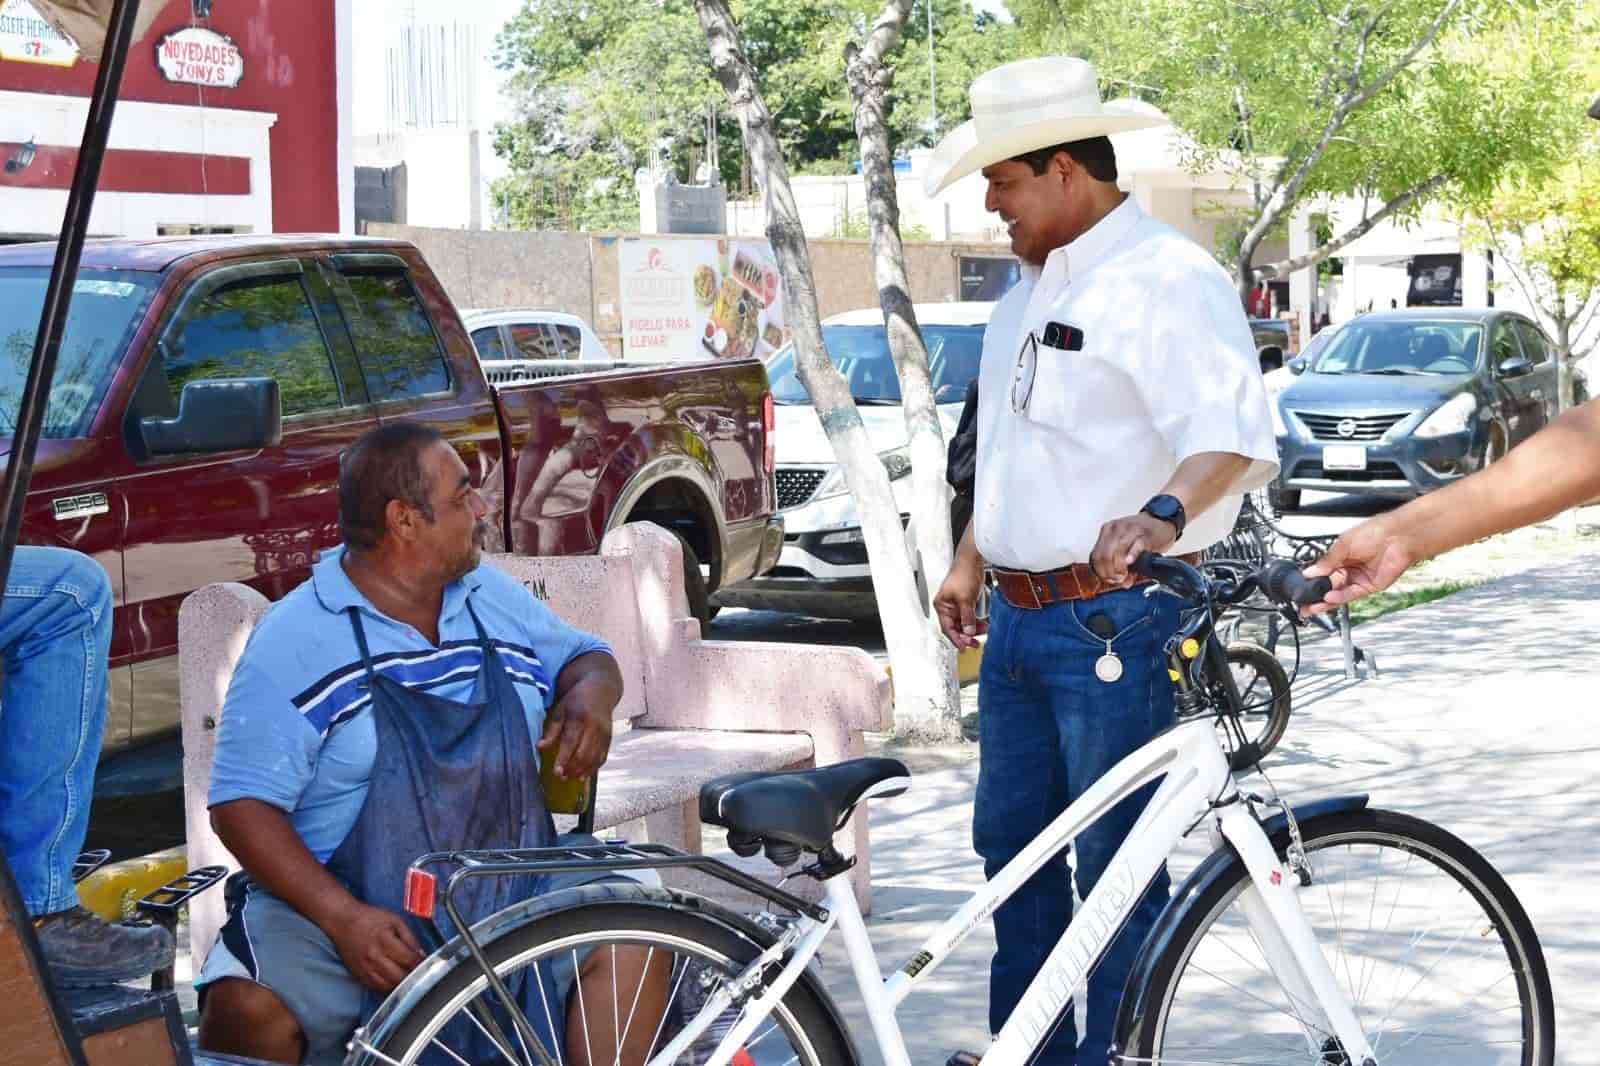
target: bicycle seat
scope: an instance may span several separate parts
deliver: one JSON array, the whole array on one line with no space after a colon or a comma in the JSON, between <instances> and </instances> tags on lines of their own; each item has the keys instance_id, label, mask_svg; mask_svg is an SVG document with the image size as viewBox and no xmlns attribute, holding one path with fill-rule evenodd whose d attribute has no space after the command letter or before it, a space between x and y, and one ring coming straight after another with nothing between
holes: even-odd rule
<instances>
[{"instance_id":1,"label":"bicycle seat","mask_svg":"<svg viewBox=\"0 0 1600 1066\"><path fill-rule=\"evenodd\" d=\"M814 769L794 771L732 773L711 780L700 788L700 815L702 822L719 825L739 835L795 845L814 853L831 848L834 831L863 797L901 795L909 784L909 770L897 759L871 757L856 759ZM898 780L898 786L874 791L874 785Z\"/></svg>"}]
</instances>

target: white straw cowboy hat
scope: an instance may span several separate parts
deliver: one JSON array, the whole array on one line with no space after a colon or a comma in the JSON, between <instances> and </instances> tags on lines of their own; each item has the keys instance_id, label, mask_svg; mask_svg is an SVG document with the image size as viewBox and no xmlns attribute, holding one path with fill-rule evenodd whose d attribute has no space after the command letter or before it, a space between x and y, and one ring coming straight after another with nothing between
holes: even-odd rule
<instances>
[{"instance_id":1,"label":"white straw cowboy hat","mask_svg":"<svg viewBox=\"0 0 1600 1066\"><path fill-rule=\"evenodd\" d=\"M974 80L969 93L973 118L951 131L934 150L932 162L924 182L928 195L935 195L961 177L988 166L1051 145L1167 124L1169 120L1152 106L1133 100L1101 101L1096 73L1091 63L1075 57L1053 56L1015 61L987 71Z\"/></svg>"}]
</instances>

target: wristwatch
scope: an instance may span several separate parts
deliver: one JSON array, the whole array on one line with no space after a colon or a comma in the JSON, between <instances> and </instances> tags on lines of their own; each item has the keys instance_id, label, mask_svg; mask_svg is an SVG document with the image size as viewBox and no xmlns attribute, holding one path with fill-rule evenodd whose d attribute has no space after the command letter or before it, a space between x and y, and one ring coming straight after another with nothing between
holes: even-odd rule
<instances>
[{"instance_id":1,"label":"wristwatch","mask_svg":"<svg viewBox=\"0 0 1600 1066\"><path fill-rule=\"evenodd\" d=\"M1177 497L1167 494L1161 494L1153 497L1141 508L1141 512L1172 525L1176 532L1176 537L1181 539L1186 525L1186 516L1183 504Z\"/></svg>"}]
</instances>

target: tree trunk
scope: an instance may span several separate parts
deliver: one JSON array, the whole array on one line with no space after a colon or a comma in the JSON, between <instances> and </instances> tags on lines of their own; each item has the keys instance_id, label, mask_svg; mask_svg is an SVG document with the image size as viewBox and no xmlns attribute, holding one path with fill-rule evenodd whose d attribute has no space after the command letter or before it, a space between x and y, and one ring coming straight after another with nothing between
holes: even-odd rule
<instances>
[{"instance_id":1,"label":"tree trunk","mask_svg":"<svg viewBox=\"0 0 1600 1066\"><path fill-rule=\"evenodd\" d=\"M814 278L804 233L768 110L725 0L694 0L698 19L707 37L713 71L738 118L753 177L766 207L767 229L783 281L786 320L793 333L798 375L808 392L858 509L895 683L896 732L943 734L947 683L939 673L926 632L928 624L913 580L910 556L885 467L875 454L845 380L828 358L821 336Z\"/></svg>"},{"instance_id":2,"label":"tree trunk","mask_svg":"<svg viewBox=\"0 0 1600 1066\"><path fill-rule=\"evenodd\" d=\"M892 71L883 65L883 56L893 48L912 7L910 0L888 0L870 32L865 48L852 43L845 47L846 78L852 96L867 199L867 217L875 274L891 354L899 382L908 435L912 485L912 525L925 593L922 628L933 662L932 677L945 681L936 715L942 731L954 735L958 728L960 704L955 651L939 630L931 600L951 565L950 491L945 479L946 449L931 382L928 356L917 325L906 272L887 119Z\"/></svg>"},{"instance_id":3,"label":"tree trunk","mask_svg":"<svg viewBox=\"0 0 1600 1066\"><path fill-rule=\"evenodd\" d=\"M1572 345L1571 330L1574 319L1567 312L1567 306L1564 297L1557 296L1560 302L1560 315L1555 319L1556 335L1555 342L1558 373L1558 415L1575 406L1574 383L1572 361Z\"/></svg>"}]
</instances>

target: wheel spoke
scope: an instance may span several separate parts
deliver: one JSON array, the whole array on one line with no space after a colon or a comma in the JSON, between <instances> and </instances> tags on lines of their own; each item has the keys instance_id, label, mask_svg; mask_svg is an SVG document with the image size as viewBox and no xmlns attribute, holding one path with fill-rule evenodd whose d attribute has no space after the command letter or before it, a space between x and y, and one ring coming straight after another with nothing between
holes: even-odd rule
<instances>
[{"instance_id":1,"label":"wheel spoke","mask_svg":"<svg viewBox=\"0 0 1600 1066\"><path fill-rule=\"evenodd\" d=\"M585 1066L595 1066L593 1056L590 1035L589 1021L583 991L583 983L579 958L575 948L571 953L574 976L574 989L578 997L581 1023L583 1030L585 1049Z\"/></svg>"}]
</instances>

